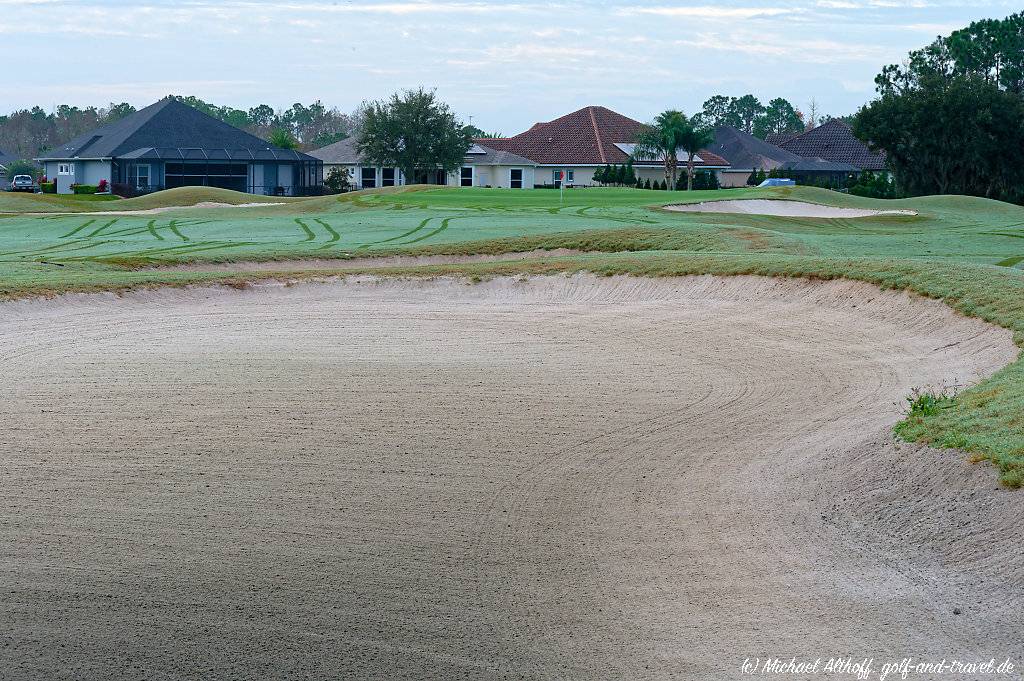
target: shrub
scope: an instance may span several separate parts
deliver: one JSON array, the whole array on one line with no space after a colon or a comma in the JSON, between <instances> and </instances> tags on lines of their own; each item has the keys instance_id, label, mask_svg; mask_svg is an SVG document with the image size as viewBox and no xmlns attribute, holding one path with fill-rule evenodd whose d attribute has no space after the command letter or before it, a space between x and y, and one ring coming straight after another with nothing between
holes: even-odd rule
<instances>
[{"instance_id":1,"label":"shrub","mask_svg":"<svg viewBox=\"0 0 1024 681\"><path fill-rule=\"evenodd\" d=\"M331 169L324 181L324 186L330 191L334 193L344 193L352 190L351 176L347 168L336 167Z\"/></svg>"},{"instance_id":2,"label":"shrub","mask_svg":"<svg viewBox=\"0 0 1024 681\"><path fill-rule=\"evenodd\" d=\"M644 181L644 189L651 190L652 188L651 180L649 178Z\"/></svg>"},{"instance_id":3,"label":"shrub","mask_svg":"<svg viewBox=\"0 0 1024 681\"><path fill-rule=\"evenodd\" d=\"M86 195L95 194L98 190L98 186L94 185L77 184L73 184L72 187L73 193L77 195Z\"/></svg>"},{"instance_id":4,"label":"shrub","mask_svg":"<svg viewBox=\"0 0 1024 681\"><path fill-rule=\"evenodd\" d=\"M891 174L886 172L874 173L865 170L850 187L850 193L859 196L888 199L902 198L902 195L893 179Z\"/></svg>"},{"instance_id":5,"label":"shrub","mask_svg":"<svg viewBox=\"0 0 1024 681\"><path fill-rule=\"evenodd\" d=\"M56 194L56 182L41 182L40 187L42 193L49 194Z\"/></svg>"},{"instance_id":6,"label":"shrub","mask_svg":"<svg viewBox=\"0 0 1024 681\"><path fill-rule=\"evenodd\" d=\"M136 196L139 194L132 185L124 183L114 183L112 186L112 193L123 198L131 198Z\"/></svg>"},{"instance_id":7,"label":"shrub","mask_svg":"<svg viewBox=\"0 0 1024 681\"><path fill-rule=\"evenodd\" d=\"M720 186L717 175L712 171L703 170L694 172L693 190L718 190ZM684 186L685 188L685 179Z\"/></svg>"},{"instance_id":8,"label":"shrub","mask_svg":"<svg viewBox=\"0 0 1024 681\"><path fill-rule=\"evenodd\" d=\"M100 193L105 193L109 191L109 182L105 179L101 179L97 187L97 191Z\"/></svg>"}]
</instances>

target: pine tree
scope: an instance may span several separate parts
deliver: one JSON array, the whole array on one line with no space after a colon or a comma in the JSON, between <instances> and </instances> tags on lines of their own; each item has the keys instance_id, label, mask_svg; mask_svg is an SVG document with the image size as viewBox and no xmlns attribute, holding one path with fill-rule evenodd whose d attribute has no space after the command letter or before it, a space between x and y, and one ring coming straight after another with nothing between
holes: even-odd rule
<instances>
[{"instance_id":1,"label":"pine tree","mask_svg":"<svg viewBox=\"0 0 1024 681\"><path fill-rule=\"evenodd\" d=\"M653 189L652 188L651 182L650 178L647 178L644 182L644 189L649 190Z\"/></svg>"}]
</instances>

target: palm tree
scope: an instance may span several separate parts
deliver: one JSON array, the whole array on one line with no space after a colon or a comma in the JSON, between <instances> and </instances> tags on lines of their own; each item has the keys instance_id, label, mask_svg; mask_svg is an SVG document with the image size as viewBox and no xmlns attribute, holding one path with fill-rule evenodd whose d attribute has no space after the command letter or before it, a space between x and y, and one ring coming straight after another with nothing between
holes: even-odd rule
<instances>
[{"instance_id":1,"label":"palm tree","mask_svg":"<svg viewBox=\"0 0 1024 681\"><path fill-rule=\"evenodd\" d=\"M272 131L268 140L270 144L280 149L297 149L299 145L290 132L282 128L279 128Z\"/></svg>"},{"instance_id":2,"label":"palm tree","mask_svg":"<svg viewBox=\"0 0 1024 681\"><path fill-rule=\"evenodd\" d=\"M697 152L714 142L714 134L712 129L702 126L695 115L693 119L689 120L681 139L681 145L688 153L687 166L687 191L692 190L694 171L694 157Z\"/></svg>"},{"instance_id":3,"label":"palm tree","mask_svg":"<svg viewBox=\"0 0 1024 681\"><path fill-rule=\"evenodd\" d=\"M678 162L677 149L684 147L683 140L688 128L692 127L688 118L679 110L667 110L656 117L653 122L643 128L636 137L632 160L664 159L666 181L673 188L676 182Z\"/></svg>"}]
</instances>

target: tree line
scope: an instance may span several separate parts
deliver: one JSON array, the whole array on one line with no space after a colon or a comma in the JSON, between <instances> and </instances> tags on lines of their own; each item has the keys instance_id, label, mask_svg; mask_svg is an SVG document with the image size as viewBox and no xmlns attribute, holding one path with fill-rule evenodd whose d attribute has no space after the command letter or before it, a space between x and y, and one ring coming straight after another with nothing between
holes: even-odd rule
<instances>
[{"instance_id":1,"label":"tree line","mask_svg":"<svg viewBox=\"0 0 1024 681\"><path fill-rule=\"evenodd\" d=\"M290 146L302 149L315 149L346 138L354 133L359 124L358 113L348 114L317 101L309 105L297 103L284 110L277 110L264 103L248 109L240 109L208 103L195 96L175 96L175 98L220 120L264 139L274 136L281 141L290 140ZM112 103L104 107L79 107L63 104L48 112L37 106L0 115L0 149L17 158L31 159L99 126L119 120L136 111L135 107L127 103Z\"/></svg>"},{"instance_id":2,"label":"tree line","mask_svg":"<svg viewBox=\"0 0 1024 681\"><path fill-rule=\"evenodd\" d=\"M858 111L851 125L855 134L875 149L884 151L901 193L908 195L945 194L968 194L1024 204L1024 12L1000 20L979 20L910 54L906 63L885 66L875 80L878 97Z\"/></svg>"},{"instance_id":3,"label":"tree line","mask_svg":"<svg viewBox=\"0 0 1024 681\"><path fill-rule=\"evenodd\" d=\"M813 99L810 106L812 115L805 121L805 115L785 98L774 98L765 105L755 95L747 94L740 97L733 97L722 95L715 95L704 102L702 109L697 115L700 123L707 127L732 126L762 139L773 133L791 133L800 132L818 123L817 104Z\"/></svg>"}]
</instances>

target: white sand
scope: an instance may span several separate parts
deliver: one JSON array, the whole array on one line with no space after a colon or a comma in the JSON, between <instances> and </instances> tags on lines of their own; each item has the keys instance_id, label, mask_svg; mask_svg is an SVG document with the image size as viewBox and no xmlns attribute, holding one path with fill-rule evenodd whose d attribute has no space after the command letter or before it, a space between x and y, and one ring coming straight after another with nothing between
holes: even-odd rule
<instances>
[{"instance_id":1,"label":"white sand","mask_svg":"<svg viewBox=\"0 0 1024 681\"><path fill-rule=\"evenodd\" d=\"M667 210L681 212L704 212L754 214L785 217L843 218L858 218L885 215L916 215L916 211L906 210L888 210L884 211L833 207L797 201L766 199L744 199L703 202L694 204L678 204L663 206Z\"/></svg>"},{"instance_id":2,"label":"white sand","mask_svg":"<svg viewBox=\"0 0 1024 681\"><path fill-rule=\"evenodd\" d=\"M1 676L14 679L205 678L354 678L737 679L744 657L1019 658L1024 574L1019 493L998 489L994 470L964 463L964 455L892 443L889 430L910 387L976 380L1017 356L1009 332L959 317L941 304L855 283L700 277L672 280L578 277L482 283L353 280L345 283L75 296L2 305L0 429Z\"/></svg>"}]
</instances>

